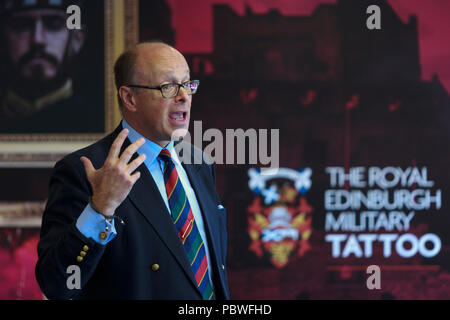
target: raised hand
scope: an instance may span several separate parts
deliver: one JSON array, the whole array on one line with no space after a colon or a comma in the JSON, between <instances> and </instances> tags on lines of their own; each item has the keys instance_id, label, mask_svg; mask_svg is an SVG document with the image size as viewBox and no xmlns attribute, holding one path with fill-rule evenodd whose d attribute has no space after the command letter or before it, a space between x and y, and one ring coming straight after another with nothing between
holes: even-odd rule
<instances>
[{"instance_id":1,"label":"raised hand","mask_svg":"<svg viewBox=\"0 0 450 320\"><path fill-rule=\"evenodd\" d=\"M117 208L125 199L140 176L140 171L134 172L145 160L145 154L142 154L129 163L130 160L134 153L145 143L145 139L141 138L136 141L125 149L119 158L119 154L122 146L128 134L128 129L123 129L119 134L113 143L103 166L98 169L94 168L91 161L86 157L79 158L83 163L88 181L90 182L93 192L91 203L97 211L106 216L112 216Z\"/></svg>"}]
</instances>

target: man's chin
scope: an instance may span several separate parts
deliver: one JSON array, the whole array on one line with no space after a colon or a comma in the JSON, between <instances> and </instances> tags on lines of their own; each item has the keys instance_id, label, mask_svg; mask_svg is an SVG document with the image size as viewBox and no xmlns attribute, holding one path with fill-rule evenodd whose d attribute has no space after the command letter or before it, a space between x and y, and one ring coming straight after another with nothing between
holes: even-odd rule
<instances>
[{"instance_id":1,"label":"man's chin","mask_svg":"<svg viewBox=\"0 0 450 320\"><path fill-rule=\"evenodd\" d=\"M56 73L48 70L41 69L39 68L40 69L31 70L30 72L26 72L21 75L21 78L27 83L39 83L44 85L53 82L56 78Z\"/></svg>"},{"instance_id":2,"label":"man's chin","mask_svg":"<svg viewBox=\"0 0 450 320\"><path fill-rule=\"evenodd\" d=\"M178 141L183 139L188 133L188 128L182 127L184 128L178 128L172 131L171 138L170 140L173 141Z\"/></svg>"},{"instance_id":3,"label":"man's chin","mask_svg":"<svg viewBox=\"0 0 450 320\"><path fill-rule=\"evenodd\" d=\"M45 74L37 74L35 73L29 76L21 75L15 78L11 83L11 88L15 91L21 95L26 98L36 98L42 96L60 88L66 83L68 78L59 76L55 77L50 77Z\"/></svg>"}]
</instances>

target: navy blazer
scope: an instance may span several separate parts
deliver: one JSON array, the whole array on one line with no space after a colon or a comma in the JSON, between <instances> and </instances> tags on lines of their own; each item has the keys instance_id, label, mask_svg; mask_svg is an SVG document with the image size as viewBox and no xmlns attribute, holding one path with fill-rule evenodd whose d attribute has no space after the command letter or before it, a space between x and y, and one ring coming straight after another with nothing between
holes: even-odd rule
<instances>
[{"instance_id":1,"label":"navy blazer","mask_svg":"<svg viewBox=\"0 0 450 320\"><path fill-rule=\"evenodd\" d=\"M86 155L97 169L102 166L116 137L122 129L120 125L114 132L92 145L71 154L56 163L50 183L49 198L43 216L36 269L36 277L42 291L50 299L148 299L193 300L202 298L199 291L185 251L179 239L169 213L150 173L144 163L137 169L141 174L128 196L114 213L125 221L125 226L115 221L117 236L106 245L102 245L82 235L75 226L76 221L88 203L92 190L85 173L80 157ZM205 163L197 164L182 163L197 197L202 212L210 252L213 283L216 299L229 299L229 293L225 259L227 250L226 211L220 204L220 199L216 191L214 166ZM73 272L66 269L71 265L79 265L81 276L81 289L69 289L66 282ZM189 159L198 161L200 151L189 145ZM81 251L85 252L82 262L78 262L77 258ZM129 145L130 141L127 138L122 147L122 151Z\"/></svg>"}]
</instances>

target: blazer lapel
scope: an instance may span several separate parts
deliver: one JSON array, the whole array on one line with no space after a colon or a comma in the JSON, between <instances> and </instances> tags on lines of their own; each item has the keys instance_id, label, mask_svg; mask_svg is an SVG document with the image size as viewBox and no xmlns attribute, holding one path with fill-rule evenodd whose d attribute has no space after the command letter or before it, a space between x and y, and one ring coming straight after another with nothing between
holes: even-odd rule
<instances>
[{"instance_id":1,"label":"blazer lapel","mask_svg":"<svg viewBox=\"0 0 450 320\"><path fill-rule=\"evenodd\" d=\"M144 163L136 170L141 172L141 176L135 184L128 196L130 200L153 228L178 262L197 290L197 285L190 264L186 255L185 250L179 239L174 224L152 176ZM130 145L130 141L126 138L123 149ZM136 153L130 161L137 157Z\"/></svg>"}]
</instances>

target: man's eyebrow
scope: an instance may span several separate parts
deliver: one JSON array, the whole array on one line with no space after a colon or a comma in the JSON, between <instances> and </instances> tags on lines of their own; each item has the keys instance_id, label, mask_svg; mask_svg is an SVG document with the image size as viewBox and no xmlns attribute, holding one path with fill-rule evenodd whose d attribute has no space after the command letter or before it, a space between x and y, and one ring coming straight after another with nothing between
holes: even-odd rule
<instances>
[{"instance_id":1,"label":"man's eyebrow","mask_svg":"<svg viewBox=\"0 0 450 320\"><path fill-rule=\"evenodd\" d=\"M48 12L46 11L37 13L32 11L24 11L12 13L10 17L15 18L13 17L18 17L23 18L21 17L32 18L38 18L51 16L58 17L66 17L66 13L63 11L58 11L52 11Z\"/></svg>"},{"instance_id":2,"label":"man's eyebrow","mask_svg":"<svg viewBox=\"0 0 450 320\"><path fill-rule=\"evenodd\" d=\"M65 18L65 16L60 14L46 14L42 15L42 18Z\"/></svg>"},{"instance_id":3,"label":"man's eyebrow","mask_svg":"<svg viewBox=\"0 0 450 320\"><path fill-rule=\"evenodd\" d=\"M175 76L175 73L171 72L169 72L164 75L164 79L165 79L172 81L176 81L177 80ZM182 78L190 78L190 70L188 70L183 76Z\"/></svg>"}]
</instances>

